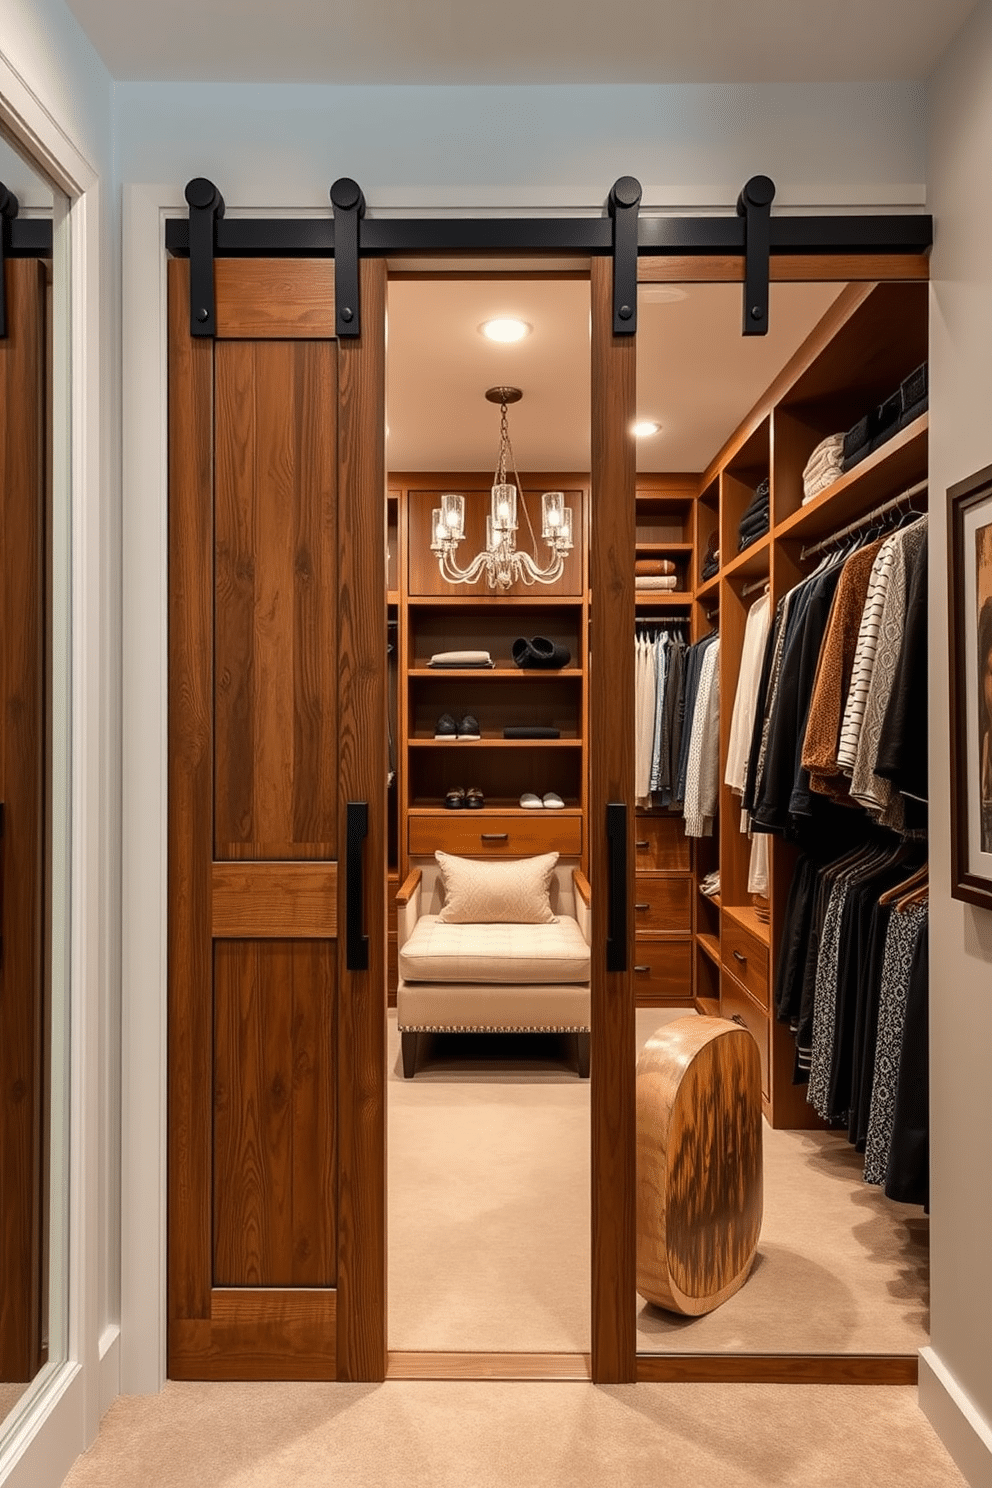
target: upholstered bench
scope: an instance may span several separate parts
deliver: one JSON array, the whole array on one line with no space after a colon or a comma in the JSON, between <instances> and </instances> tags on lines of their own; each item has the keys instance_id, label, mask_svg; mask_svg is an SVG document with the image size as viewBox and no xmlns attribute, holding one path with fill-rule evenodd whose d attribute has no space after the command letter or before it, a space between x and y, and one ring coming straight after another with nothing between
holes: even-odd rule
<instances>
[{"instance_id":1,"label":"upholstered bench","mask_svg":"<svg viewBox=\"0 0 992 1488\"><path fill-rule=\"evenodd\" d=\"M416 1068L418 1034L432 1032L556 1032L576 1035L579 1076L588 1076L590 1012L589 889L587 881L579 871L554 865L547 874L547 914L541 920L445 920L453 905L445 893L445 874L441 863L413 870L397 895L398 986L397 1011L405 1077L412 1078ZM516 862L469 864L468 873L477 880L482 898L462 904L463 913L471 913L473 901L482 915L515 908L513 898L507 904L500 900L501 884L516 866ZM438 855L448 867L469 862L442 854ZM494 893L486 893L486 870L493 870ZM528 866L539 859L520 860L521 876ZM519 903L521 914L529 908L526 898Z\"/></svg>"}]
</instances>

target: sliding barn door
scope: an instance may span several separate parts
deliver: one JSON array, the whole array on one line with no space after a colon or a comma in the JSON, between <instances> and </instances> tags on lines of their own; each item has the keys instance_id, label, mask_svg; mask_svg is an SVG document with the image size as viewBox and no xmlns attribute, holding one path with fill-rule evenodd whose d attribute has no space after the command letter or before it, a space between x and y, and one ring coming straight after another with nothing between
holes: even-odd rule
<instances>
[{"instance_id":1,"label":"sliding barn door","mask_svg":"<svg viewBox=\"0 0 992 1488\"><path fill-rule=\"evenodd\" d=\"M178 1378L377 1380L385 1371L384 1195L385 883L384 265L362 264L362 337L334 340L333 265L326 261L219 261L216 266L217 339L190 337L189 263L169 262L170 655L169 878L169 1374Z\"/></svg>"},{"instance_id":2,"label":"sliding barn door","mask_svg":"<svg viewBox=\"0 0 992 1488\"><path fill-rule=\"evenodd\" d=\"M592 388L590 551L590 735L589 828L593 926L591 1004L592 1244L592 1379L604 1383L633 1380L635 1369L635 1195L633 923L634 730L634 677L633 654L634 617L635 481L636 337L613 335L612 261L594 257L591 267Z\"/></svg>"},{"instance_id":3,"label":"sliding barn door","mask_svg":"<svg viewBox=\"0 0 992 1488\"><path fill-rule=\"evenodd\" d=\"M46 272L38 260L11 260L0 267L5 276L7 335L0 340L0 806L0 1232L0 1383L30 1381L45 1359L48 1122L45 1115L48 982L46 955L46 687L45 638L47 554Z\"/></svg>"}]
</instances>

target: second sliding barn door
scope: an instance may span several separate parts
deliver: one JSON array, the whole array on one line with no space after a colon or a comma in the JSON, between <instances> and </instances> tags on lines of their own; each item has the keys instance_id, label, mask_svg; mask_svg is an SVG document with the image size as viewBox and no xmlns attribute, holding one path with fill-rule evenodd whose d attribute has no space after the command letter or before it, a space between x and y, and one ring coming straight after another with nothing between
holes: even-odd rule
<instances>
[{"instance_id":1,"label":"second sliding barn door","mask_svg":"<svg viewBox=\"0 0 992 1488\"><path fill-rule=\"evenodd\" d=\"M363 265L363 335L347 343L334 340L333 266L327 262L217 262L217 340L190 337L188 262L169 263L170 367L170 1037L169 1374L184 1378L383 1378L385 1365L384 1230L384 801L386 781L383 412L384 269Z\"/></svg>"}]
</instances>

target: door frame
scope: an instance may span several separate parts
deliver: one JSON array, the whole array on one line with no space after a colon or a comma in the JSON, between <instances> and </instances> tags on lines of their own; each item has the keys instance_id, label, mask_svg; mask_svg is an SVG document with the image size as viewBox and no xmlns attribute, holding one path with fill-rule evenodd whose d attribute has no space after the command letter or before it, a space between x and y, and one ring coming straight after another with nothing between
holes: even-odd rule
<instances>
[{"instance_id":1,"label":"door frame","mask_svg":"<svg viewBox=\"0 0 992 1488\"><path fill-rule=\"evenodd\" d=\"M167 501L165 251L164 228L168 219L188 216L181 188L129 186L124 196L124 470L129 499L124 512L124 721L125 725L124 912L123 978L137 1009L125 1009L124 1062L135 1073L126 1088L123 1117L122 1389L143 1392L158 1390L165 1378L166 963L166 640L167 585L164 564ZM620 1202L620 1221L607 1220L614 1234L594 1302L595 1378L635 1379L633 1259L633 1145L602 1111L598 1119L605 1153L620 1139L611 1192ZM772 277L805 277L824 260L805 257L773 264ZM726 260L712 277L742 279L739 253ZM618 452L606 441L602 447L601 473ZM287 206L284 217L306 217L314 211ZM271 199L263 210L269 215L279 204ZM479 245L469 251L478 269ZM701 262L690 258L680 260L687 268ZM630 1129L633 1110L631 1065ZM150 592L159 603L146 604Z\"/></svg>"}]
</instances>

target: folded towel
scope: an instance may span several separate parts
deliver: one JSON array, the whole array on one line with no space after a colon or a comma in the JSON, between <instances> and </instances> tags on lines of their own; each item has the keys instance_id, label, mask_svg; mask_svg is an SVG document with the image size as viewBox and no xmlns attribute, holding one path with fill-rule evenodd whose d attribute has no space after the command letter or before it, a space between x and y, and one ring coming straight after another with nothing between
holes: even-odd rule
<instances>
[{"instance_id":1,"label":"folded towel","mask_svg":"<svg viewBox=\"0 0 992 1488\"><path fill-rule=\"evenodd\" d=\"M674 561L666 559L636 559L635 564L635 576L667 576L676 574L677 570Z\"/></svg>"},{"instance_id":2,"label":"folded towel","mask_svg":"<svg viewBox=\"0 0 992 1488\"><path fill-rule=\"evenodd\" d=\"M835 482L843 472L845 433L839 433L827 437L817 445L811 454L803 472L804 504L809 502Z\"/></svg>"},{"instance_id":3,"label":"folded towel","mask_svg":"<svg viewBox=\"0 0 992 1488\"><path fill-rule=\"evenodd\" d=\"M462 650L437 653L431 656L428 666L442 668L468 668L473 667L484 668L493 667L490 651L472 650Z\"/></svg>"},{"instance_id":4,"label":"folded towel","mask_svg":"<svg viewBox=\"0 0 992 1488\"><path fill-rule=\"evenodd\" d=\"M635 575L635 590L671 592L678 590L678 580L676 576L649 576Z\"/></svg>"}]
</instances>

